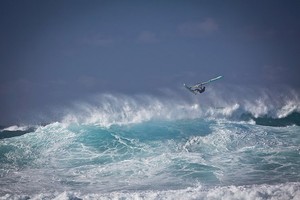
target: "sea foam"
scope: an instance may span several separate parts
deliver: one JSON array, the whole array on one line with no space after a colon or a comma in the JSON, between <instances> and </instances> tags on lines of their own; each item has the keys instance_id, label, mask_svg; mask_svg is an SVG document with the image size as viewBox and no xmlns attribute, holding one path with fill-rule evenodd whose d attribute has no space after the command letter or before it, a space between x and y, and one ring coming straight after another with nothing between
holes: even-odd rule
<instances>
[{"instance_id":1,"label":"sea foam","mask_svg":"<svg viewBox=\"0 0 300 200\"><path fill-rule=\"evenodd\" d=\"M107 193L95 193L87 194L80 192L73 192L67 191L60 193L61 192L46 193L42 193L30 196L26 195L7 195L0 197L0 199L6 200L21 199L29 199L37 200L42 199L65 200L81 200L79 199L94 200L99 199L106 200L110 199L151 200L156 200L163 199L167 200L178 199L196 199L215 200L219 199L228 200L241 200L239 199L250 200L256 199L258 200L262 199L283 200L295 200L300 199L300 183L284 183L286 184L270 185L265 184L261 185L235 186L229 186L208 188L203 186L191 187L185 189L177 190L169 190L153 191L149 190L143 191L118 191Z\"/></svg>"},{"instance_id":2,"label":"sea foam","mask_svg":"<svg viewBox=\"0 0 300 200\"><path fill-rule=\"evenodd\" d=\"M74 103L72 107L66 110L62 122L66 124L76 123L79 124L93 124L105 127L113 125L123 125L143 122L153 120L169 120L190 119L201 118L239 120L246 115L250 115L247 120L252 123L254 118L267 117L278 119L286 117L295 112L300 112L300 102L297 96L294 96L273 100L271 96L264 95L261 97L252 99L241 99L227 100L221 96L213 95L216 101L206 102L210 95L205 99L196 99L191 100L174 97L156 97L149 95L139 95L133 96L104 94L94 97L92 101L86 102L80 102Z\"/></svg>"}]
</instances>

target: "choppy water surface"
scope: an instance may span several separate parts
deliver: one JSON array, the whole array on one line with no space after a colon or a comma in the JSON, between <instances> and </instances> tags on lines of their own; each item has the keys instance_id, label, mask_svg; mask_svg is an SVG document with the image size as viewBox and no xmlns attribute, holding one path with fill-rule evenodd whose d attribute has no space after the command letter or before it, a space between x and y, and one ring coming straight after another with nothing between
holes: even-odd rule
<instances>
[{"instance_id":1,"label":"choppy water surface","mask_svg":"<svg viewBox=\"0 0 300 200\"><path fill-rule=\"evenodd\" d=\"M157 102L140 106L137 102L132 100L121 104L115 102L108 104L104 104L98 107L86 108L84 113L77 116L73 114L68 115L60 122L54 122L45 126L25 127L2 127L0 145L0 199L161 199L219 199L223 198L234 199L300 199L300 128L297 124L298 117L297 108L287 112L285 116L269 117L264 115L256 116L252 112L240 111L240 106L233 105L229 107L215 109L211 108L203 111L199 105L177 104L173 107L163 106L163 102ZM18 135L17 137L8 137L10 133ZM233 116L238 111L240 118Z\"/></svg>"}]
</instances>

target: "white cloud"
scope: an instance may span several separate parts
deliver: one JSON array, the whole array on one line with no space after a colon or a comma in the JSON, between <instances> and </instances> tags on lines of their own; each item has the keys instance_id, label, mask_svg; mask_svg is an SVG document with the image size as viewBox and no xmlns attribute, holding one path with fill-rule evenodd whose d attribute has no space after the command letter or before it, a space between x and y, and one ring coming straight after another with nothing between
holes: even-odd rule
<instances>
[{"instance_id":1,"label":"white cloud","mask_svg":"<svg viewBox=\"0 0 300 200\"><path fill-rule=\"evenodd\" d=\"M84 75L80 77L79 76L78 82L85 87L90 88L96 85L97 83L97 82L96 78L95 78L91 76L88 76Z\"/></svg>"},{"instance_id":2,"label":"white cloud","mask_svg":"<svg viewBox=\"0 0 300 200\"><path fill-rule=\"evenodd\" d=\"M93 36L87 37L83 39L83 42L88 45L103 46L108 46L112 45L115 41L112 37L101 35L95 35Z\"/></svg>"},{"instance_id":3,"label":"white cloud","mask_svg":"<svg viewBox=\"0 0 300 200\"><path fill-rule=\"evenodd\" d=\"M205 20L196 22L187 22L179 25L177 30L180 35L190 37L199 37L207 35L214 32L218 30L219 27L216 21L210 18L206 18Z\"/></svg>"},{"instance_id":4,"label":"white cloud","mask_svg":"<svg viewBox=\"0 0 300 200\"><path fill-rule=\"evenodd\" d=\"M142 31L138 36L137 41L140 43L155 43L159 42L159 41L155 33L148 31Z\"/></svg>"}]
</instances>

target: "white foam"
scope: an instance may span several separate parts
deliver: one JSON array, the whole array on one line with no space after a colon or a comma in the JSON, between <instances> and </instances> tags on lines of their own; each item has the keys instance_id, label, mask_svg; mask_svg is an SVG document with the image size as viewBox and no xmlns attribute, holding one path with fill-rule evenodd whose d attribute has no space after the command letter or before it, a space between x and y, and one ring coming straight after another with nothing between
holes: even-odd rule
<instances>
[{"instance_id":1,"label":"white foam","mask_svg":"<svg viewBox=\"0 0 300 200\"><path fill-rule=\"evenodd\" d=\"M146 122L152 120L169 120L192 119L205 117L206 118L227 118L233 116L241 107L241 105L237 103L229 103L220 109L213 106L206 105L195 102L191 102L184 100L177 99L173 100L169 98L158 98L147 95L134 96L132 97L124 95L109 95L99 95L96 101L89 103L76 103L73 108L69 110L63 119L63 123L68 124L76 123L79 124L91 124L105 127L109 127L112 125L122 125Z\"/></svg>"},{"instance_id":2,"label":"white foam","mask_svg":"<svg viewBox=\"0 0 300 200\"><path fill-rule=\"evenodd\" d=\"M224 107L218 108L210 107L206 110L205 115L205 116L210 117L229 117L233 115L240 107L241 106L237 103L232 103L234 104L228 104Z\"/></svg>"},{"instance_id":3,"label":"white foam","mask_svg":"<svg viewBox=\"0 0 300 200\"><path fill-rule=\"evenodd\" d=\"M34 166L44 166L37 169L29 167L15 173L11 180L21 180L17 184L6 187L17 188L21 191L31 192L40 191L44 188L59 190L55 195L45 194L29 195L31 199L71 199L76 197L86 199L189 199L236 199L259 198L268 197L278 199L299 194L299 183L296 188L291 184L282 186L291 193L287 193L269 185L232 186L208 188L202 187L196 187L177 190L170 190L170 184L177 183L182 187L186 186L179 175L179 181L173 181L176 177L164 172L176 159L185 160L191 159L188 163L199 163L215 167L217 172L216 177L223 184L238 184L250 184L244 171L251 171L251 165L240 166L241 153L254 146L260 153L281 150L286 144L279 145L275 137L264 138L265 133L263 128L250 126L250 131L243 126L234 126L234 124L219 121L210 123L211 134L204 136L195 134L179 142L174 140L160 141L156 145L152 143L146 144L130 138L126 138L121 135L113 135L117 141L118 148L112 147L102 152L92 147L85 147L77 139L83 132L72 132L72 127L65 128L64 124L57 122L37 129L35 133L26 135L20 140L15 138L16 150L11 154L19 154L14 159L19 160L29 157ZM87 193L63 192L65 184L58 184L64 180L81 184L80 188ZM92 165L91 160L102 155L118 158L112 163ZM144 157L140 157L134 152L134 148L139 148ZM135 157L121 158L124 154L129 155L133 153ZM15 196L6 196L6 199L14 199ZM191 109L199 109L196 103ZM18 149L24 149L24 153L20 154ZM107 190L118 190L107 194ZM202 158L202 154L207 155L207 159ZM162 190L154 190L156 185ZM122 148L122 155L117 151ZM31 185L23 184L31 181ZM75 167L78 162L82 164ZM182 145L178 149L176 145ZM140 191L130 192L136 189ZM141 184L144 188L140 189Z\"/></svg>"},{"instance_id":4,"label":"white foam","mask_svg":"<svg viewBox=\"0 0 300 200\"><path fill-rule=\"evenodd\" d=\"M72 123L95 124L106 127L108 127L115 124L120 125L136 123L139 123L155 119L161 119L165 120L189 118L195 118L201 116L201 110L199 104L190 104L186 102L178 100L174 101L169 99L160 99L149 96L143 96L131 97L123 95L103 95L99 96L96 104L79 103L75 105L75 108L64 117L63 122L68 124Z\"/></svg>"},{"instance_id":5,"label":"white foam","mask_svg":"<svg viewBox=\"0 0 300 200\"><path fill-rule=\"evenodd\" d=\"M270 107L266 105L265 101L261 99L259 99L252 102L246 101L244 107L246 111L247 111L254 115L253 116L257 118L257 117L262 116L268 114Z\"/></svg>"},{"instance_id":6,"label":"white foam","mask_svg":"<svg viewBox=\"0 0 300 200\"><path fill-rule=\"evenodd\" d=\"M24 131L28 130L29 127L27 126L20 126L14 125L9 127L8 127L1 130L2 131Z\"/></svg>"},{"instance_id":7,"label":"white foam","mask_svg":"<svg viewBox=\"0 0 300 200\"><path fill-rule=\"evenodd\" d=\"M287 101L285 105L280 109L277 112L278 119L279 118L283 118L295 111L300 112L300 102L295 102L297 101L288 100L290 101Z\"/></svg>"},{"instance_id":8,"label":"white foam","mask_svg":"<svg viewBox=\"0 0 300 200\"><path fill-rule=\"evenodd\" d=\"M241 94L239 98L232 99L223 96L214 92L208 92L202 99L198 96L191 100L170 96L162 97L156 97L149 95L139 95L131 96L116 94L102 94L95 97L91 100L87 102L78 102L71 108L67 111L62 121L66 124L76 123L81 124L92 124L107 127L114 125L123 125L127 124L140 123L151 120L173 120L184 119L205 118L229 118L237 120L244 113L251 113L255 118L267 116L275 118L282 118L294 112L300 112L300 102L297 95L286 95L280 98L271 96L274 94L265 92L258 96L248 97Z\"/></svg>"},{"instance_id":9,"label":"white foam","mask_svg":"<svg viewBox=\"0 0 300 200\"><path fill-rule=\"evenodd\" d=\"M193 199L218 200L216 199L233 200L238 200L242 199L247 200L258 200L262 199L283 200L296 200L300 199L300 183L299 182L295 183L288 183L272 185L262 184L264 185L231 186L215 187L210 187L212 188L202 186L190 187L184 189L172 190L159 190L125 191L116 191L108 193L91 193L87 194L79 192L70 192L66 191L62 192L44 193L33 195L10 195L8 194L0 197L0 199L28 199L29 197L34 200L41 199L65 200L74 199L82 199L91 200L100 199L104 200L109 199L122 199L141 200L148 199L146 200L169 199L184 199L188 200Z\"/></svg>"}]
</instances>

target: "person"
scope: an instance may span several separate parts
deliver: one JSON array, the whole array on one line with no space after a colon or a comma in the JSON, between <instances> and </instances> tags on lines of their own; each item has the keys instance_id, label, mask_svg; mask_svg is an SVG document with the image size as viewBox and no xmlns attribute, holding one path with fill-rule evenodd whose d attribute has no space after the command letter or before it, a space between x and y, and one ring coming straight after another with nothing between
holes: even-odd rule
<instances>
[{"instance_id":1,"label":"person","mask_svg":"<svg viewBox=\"0 0 300 200\"><path fill-rule=\"evenodd\" d=\"M198 92L200 93L203 93L205 91L205 87L203 86L199 86L201 87L194 90Z\"/></svg>"}]
</instances>

